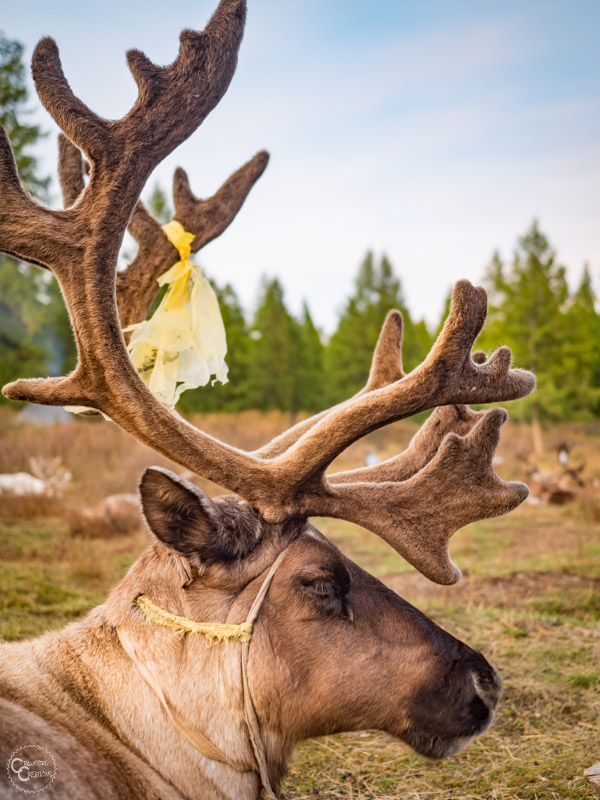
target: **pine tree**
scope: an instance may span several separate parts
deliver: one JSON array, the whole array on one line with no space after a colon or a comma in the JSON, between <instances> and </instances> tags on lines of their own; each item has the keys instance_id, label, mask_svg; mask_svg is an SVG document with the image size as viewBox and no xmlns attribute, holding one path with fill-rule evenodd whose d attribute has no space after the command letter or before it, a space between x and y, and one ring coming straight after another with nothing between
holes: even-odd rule
<instances>
[{"instance_id":1,"label":"pine tree","mask_svg":"<svg viewBox=\"0 0 600 800\"><path fill-rule=\"evenodd\" d=\"M372 253L368 252L360 266L355 283L355 290L341 316L336 331L332 336L326 349L325 361L330 402L340 402L361 389L365 384L369 370L373 351L387 312L392 309L398 309L403 313L404 329L403 360L405 371L409 371L419 364L427 354L432 339L424 322L415 323L408 310L402 290L401 281L395 275L389 259L384 254L377 266Z\"/></svg>"},{"instance_id":2,"label":"pine tree","mask_svg":"<svg viewBox=\"0 0 600 800\"><path fill-rule=\"evenodd\" d=\"M327 379L327 392L330 404L338 403L355 393L364 385L369 368L369 346L367 342L363 317L358 308L356 297L350 297L345 310L341 316L336 330L330 339L325 351L325 360Z\"/></svg>"},{"instance_id":3,"label":"pine tree","mask_svg":"<svg viewBox=\"0 0 600 800\"><path fill-rule=\"evenodd\" d=\"M301 410L311 413L315 413L326 407L327 400L324 394L325 383L324 362L324 349L320 334L315 325L305 301L303 308L303 314L299 329L300 337L300 349L298 355L296 374L299 397L299 406Z\"/></svg>"},{"instance_id":4,"label":"pine tree","mask_svg":"<svg viewBox=\"0 0 600 800\"><path fill-rule=\"evenodd\" d=\"M435 338L437 338L441 331L450 312L452 300L452 289L450 288L446 293L443 304L441 314L439 318L439 321L435 329Z\"/></svg>"},{"instance_id":5,"label":"pine tree","mask_svg":"<svg viewBox=\"0 0 600 800\"><path fill-rule=\"evenodd\" d=\"M148 201L148 208L151 214L163 224L165 224L171 221L173 214L167 195L158 182L156 182Z\"/></svg>"},{"instance_id":6,"label":"pine tree","mask_svg":"<svg viewBox=\"0 0 600 800\"><path fill-rule=\"evenodd\" d=\"M432 347L434 340L428 327L424 319L422 319L416 323L411 320L404 339L405 344L403 350L404 350L403 361L405 371L408 372L413 369L424 361Z\"/></svg>"},{"instance_id":7,"label":"pine tree","mask_svg":"<svg viewBox=\"0 0 600 800\"><path fill-rule=\"evenodd\" d=\"M600 411L600 357L597 344L600 340L600 316L596 310L596 297L593 289L589 266L585 265L581 281L570 303L565 316L562 362L564 370L574 376L563 383L562 401L569 416L583 419L590 418Z\"/></svg>"},{"instance_id":8,"label":"pine tree","mask_svg":"<svg viewBox=\"0 0 600 800\"><path fill-rule=\"evenodd\" d=\"M377 284L378 278L374 265L373 253L369 251L361 262L355 282L355 290L339 320L338 325L327 346L325 358L327 377L327 386L331 403L341 402L359 390L364 386L370 365L373 349L377 340L378 331L385 315L383 298L380 303ZM388 280L386 289L390 289Z\"/></svg>"},{"instance_id":9,"label":"pine tree","mask_svg":"<svg viewBox=\"0 0 600 800\"><path fill-rule=\"evenodd\" d=\"M566 370L562 362L565 328L564 308L568 298L568 290L564 267L557 263L556 254L534 220L529 230L521 237L511 265L507 267L496 253L486 272L485 281L492 303L488 322L477 345L490 352L502 344L511 346L515 362L519 367L534 370L538 381L538 391L529 399L515 408L516 415L520 409L535 421L539 416L560 419L565 416L567 383L577 378Z\"/></svg>"},{"instance_id":10,"label":"pine tree","mask_svg":"<svg viewBox=\"0 0 600 800\"><path fill-rule=\"evenodd\" d=\"M39 303L37 299L40 274L27 265L21 265L13 259L0 255L0 344L2 355L0 359L0 386L20 377L37 377L44 373L47 352L41 343L36 343L34 339L37 324L36 319ZM34 278L39 279L32 285Z\"/></svg>"},{"instance_id":11,"label":"pine tree","mask_svg":"<svg viewBox=\"0 0 600 800\"><path fill-rule=\"evenodd\" d=\"M23 120L29 113L27 106L28 96L25 67L23 63L24 46L20 42L8 39L0 31L0 123L4 127L11 142L21 180L27 190L42 200L46 197L50 178L40 178L37 158L29 151L43 135L39 126L26 124Z\"/></svg>"},{"instance_id":12,"label":"pine tree","mask_svg":"<svg viewBox=\"0 0 600 800\"><path fill-rule=\"evenodd\" d=\"M249 371L247 383L247 407L265 410L276 409L287 410L294 414L302 409L302 387L298 372L298 357L302 346L301 327L286 308L282 286L277 279L269 280L264 279L261 289L261 293L250 334L249 357Z\"/></svg>"},{"instance_id":13,"label":"pine tree","mask_svg":"<svg viewBox=\"0 0 600 800\"><path fill-rule=\"evenodd\" d=\"M365 310L377 301L376 280L376 274L374 264L374 257L372 251L368 251L360 265L356 280L356 295L357 303L361 312Z\"/></svg>"}]
</instances>

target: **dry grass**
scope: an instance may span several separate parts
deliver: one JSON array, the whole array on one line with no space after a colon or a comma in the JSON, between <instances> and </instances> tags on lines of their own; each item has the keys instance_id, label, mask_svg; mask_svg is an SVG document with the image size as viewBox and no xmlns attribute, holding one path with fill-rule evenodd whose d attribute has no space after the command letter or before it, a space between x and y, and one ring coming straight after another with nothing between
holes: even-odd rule
<instances>
[{"instance_id":1,"label":"dry grass","mask_svg":"<svg viewBox=\"0 0 600 800\"><path fill-rule=\"evenodd\" d=\"M65 512L64 504L61 499L52 497L38 496L12 497L0 495L0 520L4 519L9 520L21 519L26 520L47 518L50 517L61 517Z\"/></svg>"},{"instance_id":2,"label":"dry grass","mask_svg":"<svg viewBox=\"0 0 600 800\"><path fill-rule=\"evenodd\" d=\"M588 800L594 795L582 779L582 770L600 758L600 525L594 511L598 493L592 487L588 500L561 508L524 506L508 517L472 525L457 534L452 544L452 557L464 568L464 579L454 587L437 587L417 574L379 539L355 526L331 520L317 521L322 530L352 557L456 635L483 650L501 672L506 692L494 727L463 754L441 764L426 762L392 739L375 732L346 734L303 743L297 748L285 788L289 800L379 798L383 800ZM57 505L28 507L14 503L0 505L1 636L11 640L63 625L102 599L146 544L144 533L104 541L68 537L66 521ZM88 421L42 430L19 426L11 416L0 416L0 471L26 470L29 455L60 455L75 477L64 498L65 506L82 508L114 492L133 491L145 465L165 462L107 424ZM207 418L202 427L242 447L255 447L288 425L289 420L281 415ZM567 426L549 432L547 466L553 465L552 442L567 439L573 443L572 460L585 460L588 485L600 478L600 432L595 427ZM505 477L523 477L516 454L530 438L526 429L508 425L505 431L498 470ZM405 422L369 438L382 455L390 455L406 444L416 427ZM369 444L361 441L342 457L344 467L362 463ZM201 484L212 493L216 487Z\"/></svg>"}]
</instances>

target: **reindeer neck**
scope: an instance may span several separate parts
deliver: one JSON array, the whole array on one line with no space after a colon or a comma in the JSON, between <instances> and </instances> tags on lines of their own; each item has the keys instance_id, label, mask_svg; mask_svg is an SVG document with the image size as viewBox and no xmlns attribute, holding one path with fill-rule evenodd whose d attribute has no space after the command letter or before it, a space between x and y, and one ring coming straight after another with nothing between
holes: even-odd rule
<instances>
[{"instance_id":1,"label":"reindeer neck","mask_svg":"<svg viewBox=\"0 0 600 800\"><path fill-rule=\"evenodd\" d=\"M167 718L157 698L148 688L120 646L114 630L105 624L102 605L96 609L83 621L35 641L46 664L46 680L51 682L52 696L59 697L58 686L63 697L56 705L66 708L62 724L74 719L80 720L80 729L71 731L83 745L95 751L98 747L112 760L122 764L124 775L134 775L138 790L132 796L170 800L256 800L260 795L254 773L240 775L226 766L205 758L193 748ZM183 710L186 721L208 735L229 753L251 758L242 719L238 723L234 708L221 706L222 698L215 685L200 678L188 681L189 657L178 653L164 641L147 649L148 664L177 708ZM224 659L221 680L231 672L231 664ZM143 785L148 794L139 795L139 785ZM57 717L50 708L48 718Z\"/></svg>"},{"instance_id":2,"label":"reindeer neck","mask_svg":"<svg viewBox=\"0 0 600 800\"><path fill-rule=\"evenodd\" d=\"M186 798L231 798L237 800L253 800L260 797L260 783L255 772L239 773L231 767L201 755L173 723L159 697L162 693L194 739L206 737L233 762L255 765L244 715L240 641L211 642L197 634L178 635L172 630L149 624L131 602L140 588L156 601L179 614L188 615L200 622L205 620L226 622L236 594L208 590L197 593L192 604L173 576L173 564L161 549L152 548L142 556L119 586L112 592L104 606L95 609L81 625L81 657L97 685L97 695L101 697L104 713L123 741L151 765ZM285 768L287 748L278 734L270 731L267 737L268 763L273 785L278 787ZM138 657L132 661L118 636L124 630ZM138 659L152 678L150 686L140 672ZM149 566L152 578L148 583Z\"/></svg>"},{"instance_id":3,"label":"reindeer neck","mask_svg":"<svg viewBox=\"0 0 600 800\"><path fill-rule=\"evenodd\" d=\"M148 624L131 602L131 594L141 588L172 611L185 614L197 611L198 621L225 621L237 598L224 592L210 592L195 599L193 610L175 593L171 598L161 597L158 588L167 586L170 567L151 550L145 553L103 604L90 612L84 619L32 641L3 645L0 669L1 685L8 687L7 698L29 707L50 723L55 723L77 741L77 747L104 765L104 771L114 773L121 796L136 796L151 800L259 800L262 788L255 772L239 774L229 766L202 756L171 722L157 698L123 648L116 631L123 626L169 702L191 731L199 731L222 750L231 761L255 764L244 717L240 641L216 642L210 645L201 636L179 636L173 631ZM270 726L263 730L271 785L278 791L292 743ZM250 658L260 660L268 639L264 633L251 643ZM148 560L155 561L154 581L137 584L148 573Z\"/></svg>"}]
</instances>

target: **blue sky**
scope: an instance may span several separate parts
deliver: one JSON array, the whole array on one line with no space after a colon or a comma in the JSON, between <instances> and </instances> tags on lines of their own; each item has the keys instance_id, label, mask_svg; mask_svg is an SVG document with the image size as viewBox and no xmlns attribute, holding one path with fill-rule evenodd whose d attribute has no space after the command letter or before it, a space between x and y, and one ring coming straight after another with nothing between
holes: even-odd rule
<instances>
[{"instance_id":1,"label":"blue sky","mask_svg":"<svg viewBox=\"0 0 600 800\"><path fill-rule=\"evenodd\" d=\"M437 320L447 288L462 276L478 282L495 247L508 259L518 236L537 216L575 284L588 260L600 292L600 2L535 2L360 0L249 0L248 23L237 72L228 94L193 137L160 166L151 180L168 187L175 165L186 167L196 194L206 196L258 149L269 149L273 160L232 226L198 256L210 276L233 283L248 308L254 303L261 274L280 276L294 311L306 297L318 323L328 332L349 291L359 262L368 248L386 252L402 279L409 307L432 322ZM74 90L96 111L108 117L121 117L135 100L135 86L124 61L125 49L138 47L157 63L168 63L176 56L179 31L185 27L203 28L217 0L66 2L31 0L26 4L4 2L0 26L7 35L25 42L28 59L37 40L48 33L57 40L66 74ZM39 149L46 172L55 173L55 127L42 109L34 115L51 134Z\"/></svg>"}]
</instances>

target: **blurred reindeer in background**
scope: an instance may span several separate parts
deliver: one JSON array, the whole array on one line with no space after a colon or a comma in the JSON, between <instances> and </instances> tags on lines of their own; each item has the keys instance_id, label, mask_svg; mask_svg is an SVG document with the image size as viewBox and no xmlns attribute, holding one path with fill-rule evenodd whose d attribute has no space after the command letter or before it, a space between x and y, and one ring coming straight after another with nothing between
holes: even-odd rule
<instances>
[{"instance_id":1,"label":"blurred reindeer in background","mask_svg":"<svg viewBox=\"0 0 600 800\"><path fill-rule=\"evenodd\" d=\"M143 527L139 498L137 494L121 493L108 496L98 503L90 507L82 509L66 509L65 516L69 525L69 532L71 536L81 536L87 538L109 538L134 533Z\"/></svg>"},{"instance_id":2,"label":"blurred reindeer in background","mask_svg":"<svg viewBox=\"0 0 600 800\"><path fill-rule=\"evenodd\" d=\"M582 475L586 467L585 461L575 465L571 464L569 457L572 446L569 442L560 441L556 446L557 464L554 468L540 468L531 452L522 452L517 455L524 468L524 476L530 488L529 502L534 504L547 503L551 505L564 505L574 501L582 496L586 489L586 482Z\"/></svg>"},{"instance_id":3,"label":"blurred reindeer in background","mask_svg":"<svg viewBox=\"0 0 600 800\"><path fill-rule=\"evenodd\" d=\"M60 456L53 458L40 457L29 458L31 473L21 472L0 475L0 497L31 497L35 496L55 499L61 497L64 488L71 480L72 474L62 463Z\"/></svg>"}]
</instances>

